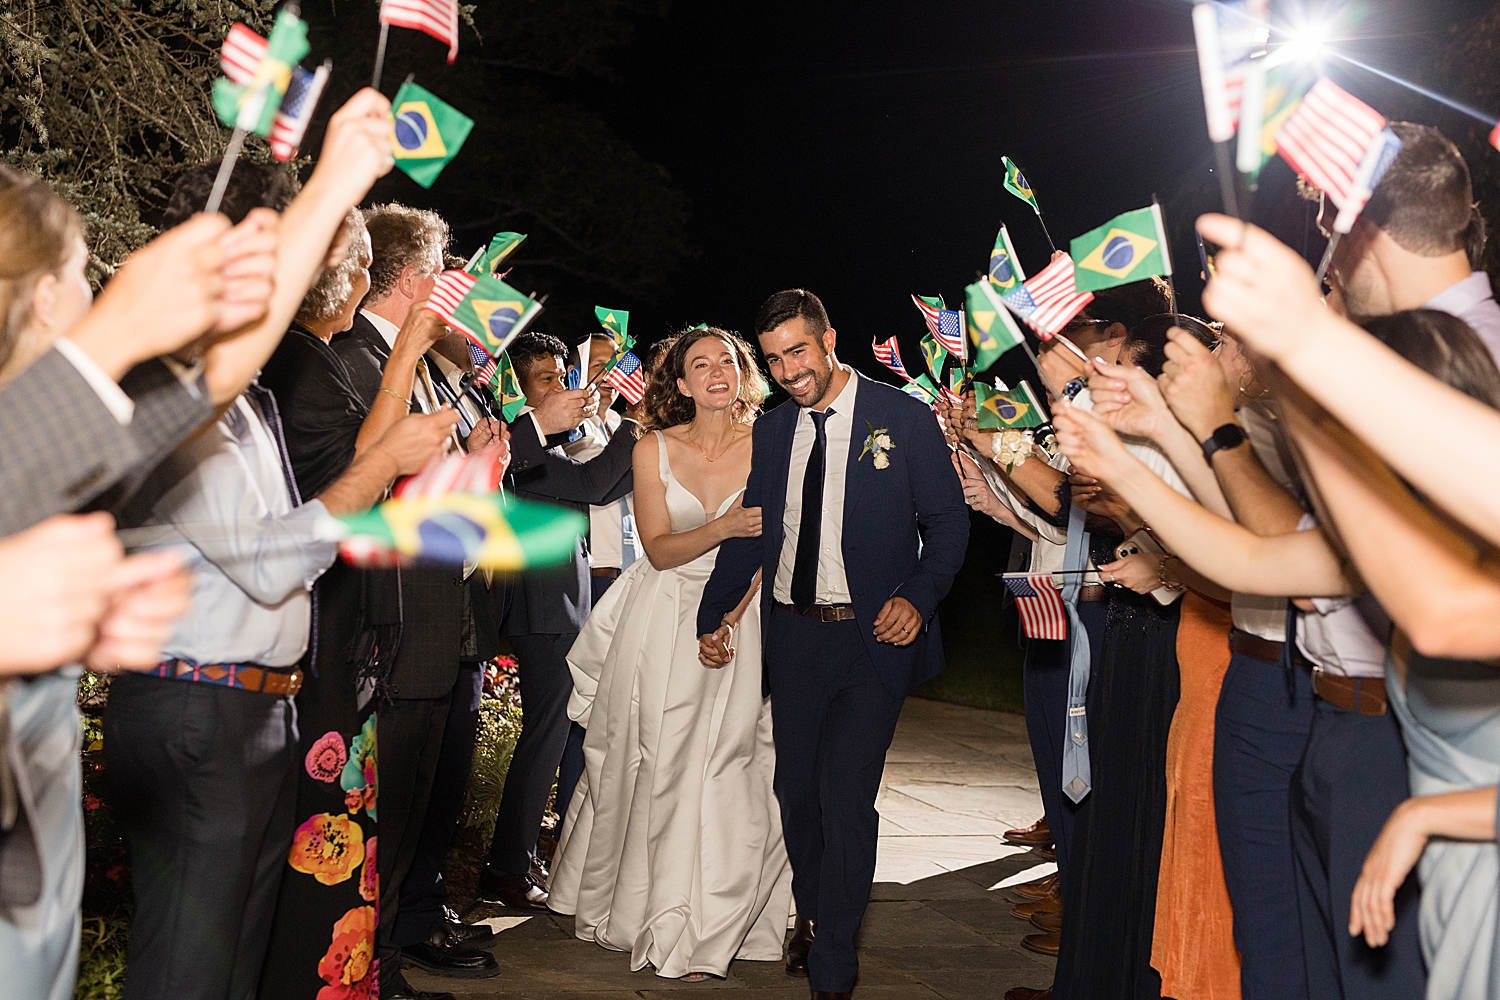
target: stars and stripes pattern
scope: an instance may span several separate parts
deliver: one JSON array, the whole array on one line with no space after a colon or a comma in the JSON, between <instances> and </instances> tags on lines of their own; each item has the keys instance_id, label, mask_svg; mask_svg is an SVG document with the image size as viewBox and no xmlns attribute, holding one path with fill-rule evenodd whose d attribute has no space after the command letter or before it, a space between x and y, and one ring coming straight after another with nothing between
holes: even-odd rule
<instances>
[{"instance_id":1,"label":"stars and stripes pattern","mask_svg":"<svg viewBox=\"0 0 1500 1000\"><path fill-rule=\"evenodd\" d=\"M427 301L427 308L440 316L455 330L465 329L455 318L456 311L477 282L477 277L457 269L450 269L441 273L437 278Z\"/></svg>"},{"instance_id":2,"label":"stars and stripes pattern","mask_svg":"<svg viewBox=\"0 0 1500 1000\"><path fill-rule=\"evenodd\" d=\"M403 499L430 498L455 493L469 493L487 495L499 488L501 470L499 455L491 448L469 453L454 453L433 458L416 474L397 480L391 495Z\"/></svg>"},{"instance_id":3,"label":"stars and stripes pattern","mask_svg":"<svg viewBox=\"0 0 1500 1000\"><path fill-rule=\"evenodd\" d=\"M1094 299L1093 292L1080 292L1075 288L1074 263L1066 254L1059 256L1046 267L1016 289L1002 297L1002 301L1018 316L1034 329L1043 340L1047 340L1063 330L1074 317Z\"/></svg>"},{"instance_id":4,"label":"stars and stripes pattern","mask_svg":"<svg viewBox=\"0 0 1500 1000\"><path fill-rule=\"evenodd\" d=\"M962 312L944 308L939 313L937 327L933 335L946 351L960 363L967 361L967 338L965 334L965 324Z\"/></svg>"},{"instance_id":5,"label":"stars and stripes pattern","mask_svg":"<svg viewBox=\"0 0 1500 1000\"><path fill-rule=\"evenodd\" d=\"M487 352L469 340L468 345L475 369L475 384L481 386L489 386L498 371L499 365L498 359L490 356Z\"/></svg>"},{"instance_id":6,"label":"stars and stripes pattern","mask_svg":"<svg viewBox=\"0 0 1500 1000\"><path fill-rule=\"evenodd\" d=\"M226 37L221 50L221 68L226 78L237 85L246 86L250 84L268 48L267 40L242 23L237 22L231 28Z\"/></svg>"},{"instance_id":7,"label":"stars and stripes pattern","mask_svg":"<svg viewBox=\"0 0 1500 1000\"><path fill-rule=\"evenodd\" d=\"M928 331L936 339L939 335L938 330L940 315L943 310L941 306L934 305L925 301L917 295L913 295L912 300L922 314Z\"/></svg>"},{"instance_id":8,"label":"stars and stripes pattern","mask_svg":"<svg viewBox=\"0 0 1500 1000\"><path fill-rule=\"evenodd\" d=\"M1385 144L1386 121L1383 116L1326 78L1322 78L1308 91L1298 109L1284 124L1275 138L1279 152L1298 174L1325 193L1340 209L1341 220L1348 211L1347 227L1338 227L1340 232L1348 232L1374 186L1372 175L1380 165L1367 162L1372 155L1379 157Z\"/></svg>"},{"instance_id":9,"label":"stars and stripes pattern","mask_svg":"<svg viewBox=\"0 0 1500 1000\"><path fill-rule=\"evenodd\" d=\"M284 162L293 159L301 145L331 71L331 62L326 62L313 73L309 73L299 66L292 67L292 77L280 108L274 119L269 142L274 156Z\"/></svg>"},{"instance_id":10,"label":"stars and stripes pattern","mask_svg":"<svg viewBox=\"0 0 1500 1000\"><path fill-rule=\"evenodd\" d=\"M379 17L380 24L417 30L449 45L448 64L454 63L458 50L458 23L459 17L457 0L382 0Z\"/></svg>"},{"instance_id":11,"label":"stars and stripes pattern","mask_svg":"<svg viewBox=\"0 0 1500 1000\"><path fill-rule=\"evenodd\" d=\"M1024 633L1030 639L1067 640L1067 612L1058 590L1047 573L1003 578L1003 583L1015 599Z\"/></svg>"},{"instance_id":12,"label":"stars and stripes pattern","mask_svg":"<svg viewBox=\"0 0 1500 1000\"><path fill-rule=\"evenodd\" d=\"M643 369L640 360L632 351L626 350L617 363L605 376L605 380L621 394L630 405L638 404L645 394L646 386Z\"/></svg>"},{"instance_id":13,"label":"stars and stripes pattern","mask_svg":"<svg viewBox=\"0 0 1500 1000\"><path fill-rule=\"evenodd\" d=\"M908 382L912 381L899 354L897 339L891 336L887 341L874 343L871 348L876 360Z\"/></svg>"}]
</instances>

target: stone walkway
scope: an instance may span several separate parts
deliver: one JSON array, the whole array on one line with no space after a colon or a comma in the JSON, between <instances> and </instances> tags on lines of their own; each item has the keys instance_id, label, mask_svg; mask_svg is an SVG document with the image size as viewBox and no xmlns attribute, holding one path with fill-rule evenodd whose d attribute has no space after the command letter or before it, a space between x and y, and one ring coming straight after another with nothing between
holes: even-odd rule
<instances>
[{"instance_id":1,"label":"stone walkway","mask_svg":"<svg viewBox=\"0 0 1500 1000\"><path fill-rule=\"evenodd\" d=\"M1024 950L1019 941L1034 928L1007 913L1015 898L1004 887L1048 875L1055 869L1031 853L1003 844L1001 834L1009 827L1029 825L1042 811L1022 717L911 698L907 703L888 757L878 807L882 818L876 881L860 940L861 979L855 996L869 1000L942 997L948 1000L997 1000L1012 985L1045 986L1051 981L1052 961ZM787 978L779 963L734 962L727 980L693 984L628 971L628 957L573 938L571 918L506 916L503 910L480 907L468 919L489 919L501 932L492 950L505 971L490 980L439 979L407 970L408 980L419 988L498 1000L625 1000L629 998L680 998L688 991L712 991L761 1000L803 1000L809 995L806 981Z\"/></svg>"}]
</instances>

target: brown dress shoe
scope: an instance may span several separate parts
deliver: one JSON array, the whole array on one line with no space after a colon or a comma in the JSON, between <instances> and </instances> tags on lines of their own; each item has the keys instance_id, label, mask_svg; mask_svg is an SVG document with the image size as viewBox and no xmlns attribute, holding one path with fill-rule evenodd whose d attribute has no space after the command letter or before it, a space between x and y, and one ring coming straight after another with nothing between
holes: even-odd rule
<instances>
[{"instance_id":1,"label":"brown dress shoe","mask_svg":"<svg viewBox=\"0 0 1500 1000\"><path fill-rule=\"evenodd\" d=\"M1047 821L1044 816L1027 828L1010 829L1005 832L1002 839L1007 843L1014 845L1031 847L1052 844L1052 838Z\"/></svg>"},{"instance_id":2,"label":"brown dress shoe","mask_svg":"<svg viewBox=\"0 0 1500 1000\"><path fill-rule=\"evenodd\" d=\"M504 905L509 908L526 912L545 912L547 908L548 893L532 880L530 876L507 873L498 873L486 867L480 875L477 890L478 897L488 903Z\"/></svg>"},{"instance_id":3,"label":"brown dress shoe","mask_svg":"<svg viewBox=\"0 0 1500 1000\"><path fill-rule=\"evenodd\" d=\"M1032 925L1045 932L1060 932L1063 920L1062 913L1060 911L1049 913L1036 913L1029 918Z\"/></svg>"},{"instance_id":4,"label":"brown dress shoe","mask_svg":"<svg viewBox=\"0 0 1500 1000\"><path fill-rule=\"evenodd\" d=\"M794 933L787 945L785 963L786 973L791 976L805 978L809 975L808 966L808 955L816 933L816 921L808 920L799 916L796 921Z\"/></svg>"},{"instance_id":5,"label":"brown dress shoe","mask_svg":"<svg viewBox=\"0 0 1500 1000\"><path fill-rule=\"evenodd\" d=\"M1017 987L1009 990L1004 994L1004 1000L1051 1000L1052 988L1039 989L1024 987Z\"/></svg>"},{"instance_id":6,"label":"brown dress shoe","mask_svg":"<svg viewBox=\"0 0 1500 1000\"><path fill-rule=\"evenodd\" d=\"M1062 908L1062 901L1060 895L1046 897L1036 900L1019 903L1011 908L1011 915L1020 919L1030 920L1034 915L1043 914L1059 913Z\"/></svg>"},{"instance_id":7,"label":"brown dress shoe","mask_svg":"<svg viewBox=\"0 0 1500 1000\"><path fill-rule=\"evenodd\" d=\"M1060 891L1060 883L1057 875L1052 875L1038 881L1019 884L1011 887L1011 891L1026 899L1039 899Z\"/></svg>"},{"instance_id":8,"label":"brown dress shoe","mask_svg":"<svg viewBox=\"0 0 1500 1000\"><path fill-rule=\"evenodd\" d=\"M1056 956L1060 950L1060 932L1053 931L1044 933L1027 935L1022 940L1022 944L1026 949L1043 955Z\"/></svg>"}]
</instances>

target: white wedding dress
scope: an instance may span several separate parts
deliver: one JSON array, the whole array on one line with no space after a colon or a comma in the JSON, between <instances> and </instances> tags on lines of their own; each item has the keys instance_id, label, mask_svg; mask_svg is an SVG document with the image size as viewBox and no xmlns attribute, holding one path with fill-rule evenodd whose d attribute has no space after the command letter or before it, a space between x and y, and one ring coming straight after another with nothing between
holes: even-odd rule
<instances>
[{"instance_id":1,"label":"white wedding dress","mask_svg":"<svg viewBox=\"0 0 1500 1000\"><path fill-rule=\"evenodd\" d=\"M725 977L731 959L779 961L791 906L791 877L773 785L774 759L770 702L762 697L759 601L751 602L737 630L735 656L723 669L705 668L698 659L696 612L717 553L717 547L681 566L658 572L645 557L629 566L596 606L568 656L575 686L568 714L588 730L584 748L586 769L569 804L550 883L549 908L576 917L576 937L630 954L633 972L651 964L662 977L677 978L697 971ZM656 431L672 531L680 534L709 520L702 503L672 476L664 438ZM743 489L724 501L715 517L737 501Z\"/></svg>"}]
</instances>

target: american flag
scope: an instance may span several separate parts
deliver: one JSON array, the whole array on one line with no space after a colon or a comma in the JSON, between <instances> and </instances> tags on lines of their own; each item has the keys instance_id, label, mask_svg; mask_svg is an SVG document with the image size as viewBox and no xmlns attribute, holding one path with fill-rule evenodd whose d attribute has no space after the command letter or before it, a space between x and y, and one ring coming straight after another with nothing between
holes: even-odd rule
<instances>
[{"instance_id":1,"label":"american flag","mask_svg":"<svg viewBox=\"0 0 1500 1000\"><path fill-rule=\"evenodd\" d=\"M616 364L605 376L605 380L621 394L630 405L635 405L645 396L646 385L640 360L632 351L626 350Z\"/></svg>"},{"instance_id":2,"label":"american flag","mask_svg":"<svg viewBox=\"0 0 1500 1000\"><path fill-rule=\"evenodd\" d=\"M458 0L382 0L379 17L380 24L417 30L449 45L448 64L454 63L458 50Z\"/></svg>"},{"instance_id":3,"label":"american flag","mask_svg":"<svg viewBox=\"0 0 1500 1000\"><path fill-rule=\"evenodd\" d=\"M961 311L942 309L939 315L938 324L934 336L947 352L962 364L966 360L967 340L963 315Z\"/></svg>"},{"instance_id":4,"label":"american flag","mask_svg":"<svg viewBox=\"0 0 1500 1000\"><path fill-rule=\"evenodd\" d=\"M331 71L331 61L326 61L312 74L298 66L292 67L292 77L280 108L274 119L270 140L271 149L278 160L287 161L295 156L303 140Z\"/></svg>"},{"instance_id":5,"label":"american flag","mask_svg":"<svg viewBox=\"0 0 1500 1000\"><path fill-rule=\"evenodd\" d=\"M1025 635L1031 639L1067 640L1068 616L1059 592L1047 573L1026 576L1004 577L1002 582L1014 597Z\"/></svg>"},{"instance_id":6,"label":"american flag","mask_svg":"<svg viewBox=\"0 0 1500 1000\"><path fill-rule=\"evenodd\" d=\"M410 499L437 497L452 493L472 493L486 495L495 492L500 482L500 458L494 451L488 449L470 453L455 453L433 458L415 474L398 480L391 493L395 498Z\"/></svg>"},{"instance_id":7,"label":"american flag","mask_svg":"<svg viewBox=\"0 0 1500 1000\"><path fill-rule=\"evenodd\" d=\"M899 355L897 340L894 336L885 341L874 343L872 349L875 359L910 383L911 379Z\"/></svg>"},{"instance_id":8,"label":"american flag","mask_svg":"<svg viewBox=\"0 0 1500 1000\"><path fill-rule=\"evenodd\" d=\"M499 364L498 360L490 355L471 341L467 341L475 369L475 385L488 386L498 370Z\"/></svg>"},{"instance_id":9,"label":"american flag","mask_svg":"<svg viewBox=\"0 0 1500 1000\"><path fill-rule=\"evenodd\" d=\"M442 272L436 279L432 290L428 297L426 305L429 310L439 315L452 327L457 330L466 329L455 318L456 311L477 282L477 277L457 269L450 269Z\"/></svg>"},{"instance_id":10,"label":"american flag","mask_svg":"<svg viewBox=\"0 0 1500 1000\"><path fill-rule=\"evenodd\" d=\"M1043 340L1047 340L1063 330L1067 325L1094 297L1092 292L1079 292L1075 285L1073 261L1068 255L1060 255L1045 268L1020 286L1002 297L1002 301L1018 316L1032 326Z\"/></svg>"},{"instance_id":11,"label":"american flag","mask_svg":"<svg viewBox=\"0 0 1500 1000\"><path fill-rule=\"evenodd\" d=\"M1275 136L1279 153L1301 176L1324 192L1341 211L1335 225L1336 231L1348 233L1379 178L1400 147L1399 140L1386 129L1386 118L1324 77L1309 90L1299 107Z\"/></svg>"}]
</instances>

